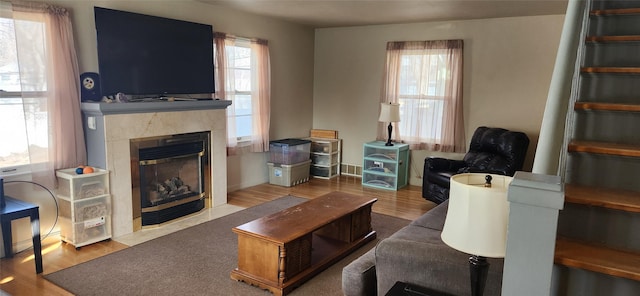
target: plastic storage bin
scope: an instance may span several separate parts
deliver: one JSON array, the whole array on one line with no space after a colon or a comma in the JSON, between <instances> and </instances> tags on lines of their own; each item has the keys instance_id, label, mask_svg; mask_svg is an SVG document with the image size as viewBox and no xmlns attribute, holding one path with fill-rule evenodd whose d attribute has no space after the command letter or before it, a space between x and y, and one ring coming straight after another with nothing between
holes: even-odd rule
<instances>
[{"instance_id":1,"label":"plastic storage bin","mask_svg":"<svg viewBox=\"0 0 640 296\"><path fill-rule=\"evenodd\" d=\"M269 172L269 183L288 187L294 186L309 181L310 163L312 161L308 160L297 164L290 165L269 163L268 162Z\"/></svg>"},{"instance_id":2,"label":"plastic storage bin","mask_svg":"<svg viewBox=\"0 0 640 296\"><path fill-rule=\"evenodd\" d=\"M73 223L70 219L61 218L59 219L60 231L60 236L63 241L73 244L76 248L107 239L111 237L111 230L109 218L108 216L102 216L81 222Z\"/></svg>"},{"instance_id":3,"label":"plastic storage bin","mask_svg":"<svg viewBox=\"0 0 640 296\"><path fill-rule=\"evenodd\" d=\"M297 164L309 160L310 156L311 141L300 139L284 139L282 140L270 141L270 162L277 164Z\"/></svg>"},{"instance_id":4,"label":"plastic storage bin","mask_svg":"<svg viewBox=\"0 0 640 296\"><path fill-rule=\"evenodd\" d=\"M58 202L59 214L60 236L63 241L73 244L76 248L93 243L111 238L111 197L109 193L109 172L106 170L94 168L94 172L86 174L75 174L75 168L56 170L56 174L59 186L56 192L56 197Z\"/></svg>"},{"instance_id":5,"label":"plastic storage bin","mask_svg":"<svg viewBox=\"0 0 640 296\"><path fill-rule=\"evenodd\" d=\"M73 217L75 222L82 222L96 218L111 215L110 195L103 195L97 197L79 200L73 203L69 200L58 198L59 210L59 217L70 219Z\"/></svg>"},{"instance_id":6,"label":"plastic storage bin","mask_svg":"<svg viewBox=\"0 0 640 296\"><path fill-rule=\"evenodd\" d=\"M396 143L392 146L386 146L384 141L373 141L375 142L364 143L363 150L362 184L365 186L391 190L397 190L407 185L408 181L409 151L408 144Z\"/></svg>"},{"instance_id":7,"label":"plastic storage bin","mask_svg":"<svg viewBox=\"0 0 640 296\"><path fill-rule=\"evenodd\" d=\"M108 194L109 194L108 171L102 169L94 168L94 173L84 174L76 174L74 168L70 169L64 169L56 171L56 175L58 178L59 185L57 191L58 195L77 200Z\"/></svg>"},{"instance_id":8,"label":"plastic storage bin","mask_svg":"<svg viewBox=\"0 0 640 296\"><path fill-rule=\"evenodd\" d=\"M322 178L330 178L337 175L338 173L338 166L337 164L329 167L325 167L312 165L310 170L310 174L315 177Z\"/></svg>"},{"instance_id":9,"label":"plastic storage bin","mask_svg":"<svg viewBox=\"0 0 640 296\"><path fill-rule=\"evenodd\" d=\"M319 139L311 138L312 143L312 147L311 148L313 153L332 153L339 150L340 140L338 139Z\"/></svg>"},{"instance_id":10,"label":"plastic storage bin","mask_svg":"<svg viewBox=\"0 0 640 296\"><path fill-rule=\"evenodd\" d=\"M321 154L317 154L313 153L311 157L312 162L316 165L327 166L333 165L338 163L338 159L339 155L337 153L331 154L324 154L326 155Z\"/></svg>"},{"instance_id":11,"label":"plastic storage bin","mask_svg":"<svg viewBox=\"0 0 640 296\"><path fill-rule=\"evenodd\" d=\"M341 139L335 139L313 138L307 138L312 141L311 146L311 164L310 175L317 178L328 179L338 176L340 174L341 150Z\"/></svg>"}]
</instances>

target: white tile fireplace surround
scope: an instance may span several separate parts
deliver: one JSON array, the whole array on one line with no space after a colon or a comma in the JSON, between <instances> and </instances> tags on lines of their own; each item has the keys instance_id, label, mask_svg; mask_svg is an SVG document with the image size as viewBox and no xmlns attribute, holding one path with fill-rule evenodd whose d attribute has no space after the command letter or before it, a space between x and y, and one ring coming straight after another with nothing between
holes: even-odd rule
<instances>
[{"instance_id":1,"label":"white tile fireplace surround","mask_svg":"<svg viewBox=\"0 0 640 296\"><path fill-rule=\"evenodd\" d=\"M211 207L227 203L226 116L225 108L231 105L231 101L221 101L208 100L204 101L145 102L135 103L82 103L89 164L110 171L110 187L112 202L112 236L117 237L134 232L133 217L130 151L130 139L186 133L209 131L211 140L210 147L211 189L208 195L211 200Z\"/></svg>"}]
</instances>

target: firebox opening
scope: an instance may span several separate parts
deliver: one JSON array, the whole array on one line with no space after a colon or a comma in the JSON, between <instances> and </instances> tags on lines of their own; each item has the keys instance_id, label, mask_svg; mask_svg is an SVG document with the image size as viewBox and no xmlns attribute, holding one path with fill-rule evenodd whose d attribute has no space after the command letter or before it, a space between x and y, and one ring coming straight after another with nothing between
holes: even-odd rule
<instances>
[{"instance_id":1,"label":"firebox opening","mask_svg":"<svg viewBox=\"0 0 640 296\"><path fill-rule=\"evenodd\" d=\"M207 196L205 183L208 181L206 177L205 168L209 167L208 147L209 141L209 132L201 132L131 140L132 180L132 191L134 210L134 218L140 218L142 226L160 224L198 211L204 208L204 200Z\"/></svg>"}]
</instances>

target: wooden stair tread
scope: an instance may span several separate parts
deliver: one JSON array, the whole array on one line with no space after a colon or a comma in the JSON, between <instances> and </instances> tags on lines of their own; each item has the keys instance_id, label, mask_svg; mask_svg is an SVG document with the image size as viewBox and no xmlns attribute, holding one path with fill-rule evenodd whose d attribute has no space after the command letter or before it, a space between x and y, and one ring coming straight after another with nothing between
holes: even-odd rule
<instances>
[{"instance_id":1,"label":"wooden stair tread","mask_svg":"<svg viewBox=\"0 0 640 296\"><path fill-rule=\"evenodd\" d=\"M590 141L572 141L568 147L568 152L582 152L611 155L618 156L640 157L640 145L624 144L602 142Z\"/></svg>"},{"instance_id":2,"label":"wooden stair tread","mask_svg":"<svg viewBox=\"0 0 640 296\"><path fill-rule=\"evenodd\" d=\"M600 187L594 187L575 184L565 184L565 202L601 207L629 212L640 213L640 192L633 191Z\"/></svg>"},{"instance_id":3,"label":"wooden stair tread","mask_svg":"<svg viewBox=\"0 0 640 296\"><path fill-rule=\"evenodd\" d=\"M623 15L640 14L640 8L622 8L620 9L614 9L594 10L590 11L590 15L593 16L598 16L619 15Z\"/></svg>"},{"instance_id":4,"label":"wooden stair tread","mask_svg":"<svg viewBox=\"0 0 640 296\"><path fill-rule=\"evenodd\" d=\"M556 245L554 262L560 265L592 271L613 276L625 278L640 281L640 253L618 250L614 249L564 238L557 238Z\"/></svg>"},{"instance_id":5,"label":"wooden stair tread","mask_svg":"<svg viewBox=\"0 0 640 296\"><path fill-rule=\"evenodd\" d=\"M608 103L583 102L576 102L574 106L574 110L588 110L611 111L623 111L636 112L640 112L640 105L632 104Z\"/></svg>"},{"instance_id":6,"label":"wooden stair tread","mask_svg":"<svg viewBox=\"0 0 640 296\"><path fill-rule=\"evenodd\" d=\"M581 70L582 73L602 73L623 74L640 74L640 67L583 67Z\"/></svg>"},{"instance_id":7,"label":"wooden stair tread","mask_svg":"<svg viewBox=\"0 0 640 296\"><path fill-rule=\"evenodd\" d=\"M586 37L586 42L627 42L640 41L640 35L621 35L619 36L590 36Z\"/></svg>"}]
</instances>

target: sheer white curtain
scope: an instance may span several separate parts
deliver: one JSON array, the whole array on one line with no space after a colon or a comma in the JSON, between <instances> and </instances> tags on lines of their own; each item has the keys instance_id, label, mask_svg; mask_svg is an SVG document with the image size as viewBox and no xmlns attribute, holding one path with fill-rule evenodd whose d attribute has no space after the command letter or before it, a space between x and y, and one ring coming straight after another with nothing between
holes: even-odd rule
<instances>
[{"instance_id":1,"label":"sheer white curtain","mask_svg":"<svg viewBox=\"0 0 640 296\"><path fill-rule=\"evenodd\" d=\"M257 98L256 103L252 104L253 110L253 129L254 133L251 142L253 152L263 152L269 150L270 111L270 94L271 90L270 75L270 57L268 44L266 40L258 39L251 39L252 62L254 63L252 66L252 97Z\"/></svg>"},{"instance_id":2,"label":"sheer white curtain","mask_svg":"<svg viewBox=\"0 0 640 296\"><path fill-rule=\"evenodd\" d=\"M400 103L401 122L394 123L394 140L410 144L410 149L450 152L465 152L464 123L462 101L463 49L463 40L443 40L439 41L422 41L388 42L386 60L381 99L383 103ZM378 140L387 140L386 127L387 123L379 123L378 130Z\"/></svg>"},{"instance_id":3,"label":"sheer white curtain","mask_svg":"<svg viewBox=\"0 0 640 296\"><path fill-rule=\"evenodd\" d=\"M270 111L270 61L268 44L266 40L240 38L216 31L214 36L216 69L216 89L215 98L232 101L232 105L227 110L227 149L228 155L235 155L250 152L261 152L268 151L269 145Z\"/></svg>"},{"instance_id":4,"label":"sheer white curtain","mask_svg":"<svg viewBox=\"0 0 640 296\"><path fill-rule=\"evenodd\" d=\"M12 92L18 95L24 113L23 122L14 122L15 126L23 126L27 135L28 161L34 181L49 187L55 185L55 170L64 168L73 167L86 162L86 155L80 107L79 90L79 73L69 12L64 8L42 3L24 2L10 2L2 1L1 16L6 19L12 20L15 31L16 48L19 72L19 90Z\"/></svg>"}]
</instances>

